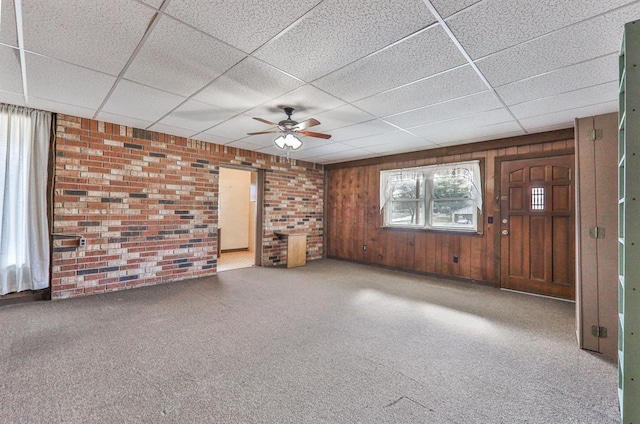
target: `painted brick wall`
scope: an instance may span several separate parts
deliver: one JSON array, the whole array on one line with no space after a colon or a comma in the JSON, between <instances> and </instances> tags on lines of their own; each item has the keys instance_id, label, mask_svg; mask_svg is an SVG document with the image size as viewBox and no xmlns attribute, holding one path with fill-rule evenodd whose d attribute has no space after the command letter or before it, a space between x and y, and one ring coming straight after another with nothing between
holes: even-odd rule
<instances>
[{"instance_id":1,"label":"painted brick wall","mask_svg":"<svg viewBox=\"0 0 640 424\"><path fill-rule=\"evenodd\" d=\"M84 236L87 241L86 247L79 247L77 239L54 236L52 270L52 299L64 298L216 274L217 261L218 187L219 165L229 164L265 170L265 206L263 214L263 265L272 266L286 262L286 242L274 236L274 230L290 230L308 233L308 260L322 258L323 251L323 169L320 165L273 156L66 115L57 115L54 196L54 234Z\"/></svg>"}]
</instances>

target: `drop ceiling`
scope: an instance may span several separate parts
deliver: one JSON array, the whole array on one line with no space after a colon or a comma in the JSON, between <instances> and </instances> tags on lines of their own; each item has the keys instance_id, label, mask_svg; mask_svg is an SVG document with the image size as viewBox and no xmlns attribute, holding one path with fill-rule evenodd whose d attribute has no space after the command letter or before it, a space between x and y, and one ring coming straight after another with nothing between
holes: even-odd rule
<instances>
[{"instance_id":1,"label":"drop ceiling","mask_svg":"<svg viewBox=\"0 0 640 424\"><path fill-rule=\"evenodd\" d=\"M286 155L273 144L274 135L246 136L247 132L265 131L269 127L251 118L255 116L276 122L285 118L282 106L296 107L293 118L299 121L314 117L322 123L312 130L333 135L330 140L302 137L303 147L290 153L292 158L326 164L572 127L575 118L617 111L617 59L624 23L640 18L640 1L618 0L361 0L259 0L245 1L189 0L0 0L0 101L126 125L277 155Z\"/></svg>"}]
</instances>

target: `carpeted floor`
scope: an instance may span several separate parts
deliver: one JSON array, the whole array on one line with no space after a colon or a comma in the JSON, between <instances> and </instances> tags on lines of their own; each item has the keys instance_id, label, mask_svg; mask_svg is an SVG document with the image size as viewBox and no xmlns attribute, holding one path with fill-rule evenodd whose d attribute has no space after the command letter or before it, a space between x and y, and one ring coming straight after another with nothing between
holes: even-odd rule
<instances>
[{"instance_id":1,"label":"carpeted floor","mask_svg":"<svg viewBox=\"0 0 640 424\"><path fill-rule=\"evenodd\" d=\"M9 423L387 423L618 423L615 364L576 347L574 331L574 304L475 285L380 269L334 260L320 260L296 269L254 267L225 272L216 277L68 300L25 304L0 308L0 422Z\"/></svg>"}]
</instances>

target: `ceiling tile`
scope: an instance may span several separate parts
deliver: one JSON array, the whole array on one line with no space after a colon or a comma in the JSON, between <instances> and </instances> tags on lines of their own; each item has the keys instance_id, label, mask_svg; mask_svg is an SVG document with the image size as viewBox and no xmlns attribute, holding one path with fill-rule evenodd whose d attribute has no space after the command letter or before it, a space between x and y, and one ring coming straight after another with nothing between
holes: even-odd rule
<instances>
[{"instance_id":1,"label":"ceiling tile","mask_svg":"<svg viewBox=\"0 0 640 424\"><path fill-rule=\"evenodd\" d=\"M640 16L640 3L561 30L524 44L519 45L488 57L477 62L480 69L492 85L499 86L533 76L619 51L622 33L622 26L632 16Z\"/></svg>"},{"instance_id":2,"label":"ceiling tile","mask_svg":"<svg viewBox=\"0 0 640 424\"><path fill-rule=\"evenodd\" d=\"M524 119L520 121L526 129L533 132L544 131L553 128L569 128L574 126L574 119L609 113L617 111L618 105L617 101L611 101L574 109L551 113Z\"/></svg>"},{"instance_id":3,"label":"ceiling tile","mask_svg":"<svg viewBox=\"0 0 640 424\"><path fill-rule=\"evenodd\" d=\"M458 145L496 139L517 136L526 134L515 122L504 122L501 123L473 128L466 128L440 134L433 135L432 140L440 146L447 146Z\"/></svg>"},{"instance_id":4,"label":"ceiling tile","mask_svg":"<svg viewBox=\"0 0 640 424\"><path fill-rule=\"evenodd\" d=\"M10 47L0 46L0 75L3 75L0 79L0 90L16 93L23 93L21 68L20 64L19 51Z\"/></svg>"},{"instance_id":5,"label":"ceiling tile","mask_svg":"<svg viewBox=\"0 0 640 424\"><path fill-rule=\"evenodd\" d=\"M14 2L13 0L0 0L0 7L2 10L0 14L0 43L4 43L16 47L18 46L17 37L17 33Z\"/></svg>"},{"instance_id":6,"label":"ceiling tile","mask_svg":"<svg viewBox=\"0 0 640 424\"><path fill-rule=\"evenodd\" d=\"M192 100L188 100L161 120L160 124L191 130L191 135L203 131L232 117L234 113L227 110L221 109L211 105Z\"/></svg>"},{"instance_id":7,"label":"ceiling tile","mask_svg":"<svg viewBox=\"0 0 640 424\"><path fill-rule=\"evenodd\" d=\"M316 144L312 147L308 144L306 149L303 152L302 148L306 147L303 140L303 145L300 151L309 157L330 154L338 153L354 149L352 148L354 147L343 144L344 143L333 142L329 140L316 140Z\"/></svg>"},{"instance_id":8,"label":"ceiling tile","mask_svg":"<svg viewBox=\"0 0 640 424\"><path fill-rule=\"evenodd\" d=\"M93 0L89 2L81 0L58 1L53 8L49 0L31 0L23 3L25 45L28 50L111 74L118 75L141 39L155 12L145 6L129 0Z\"/></svg>"},{"instance_id":9,"label":"ceiling tile","mask_svg":"<svg viewBox=\"0 0 640 424\"><path fill-rule=\"evenodd\" d=\"M618 53L609 55L581 63L502 86L497 88L497 92L507 105L511 105L525 102L582 88L596 85L612 81L618 81Z\"/></svg>"},{"instance_id":10,"label":"ceiling tile","mask_svg":"<svg viewBox=\"0 0 640 424\"><path fill-rule=\"evenodd\" d=\"M105 105L103 110L107 112L130 117L146 121L154 122L158 120L186 99L185 98L125 80L121 80Z\"/></svg>"},{"instance_id":11,"label":"ceiling tile","mask_svg":"<svg viewBox=\"0 0 640 424\"><path fill-rule=\"evenodd\" d=\"M96 119L101 121L142 129L149 127L153 122L138 119L127 116L109 113L102 111L97 115Z\"/></svg>"},{"instance_id":12,"label":"ceiling tile","mask_svg":"<svg viewBox=\"0 0 640 424\"><path fill-rule=\"evenodd\" d=\"M356 106L377 116L385 116L411 110L486 90L486 87L470 66L465 66L424 80L373 96L355 103Z\"/></svg>"},{"instance_id":13,"label":"ceiling tile","mask_svg":"<svg viewBox=\"0 0 640 424\"><path fill-rule=\"evenodd\" d=\"M332 137L333 140L342 141L385 133L397 130L394 126L388 124L378 119L373 120L354 125L352 125L331 131Z\"/></svg>"},{"instance_id":14,"label":"ceiling tile","mask_svg":"<svg viewBox=\"0 0 640 424\"><path fill-rule=\"evenodd\" d=\"M256 51L256 56L306 81L311 81L353 61L388 45L436 21L422 0L407 0L400 2L391 2L387 0L371 0L364 2L358 2L338 0L325 0L308 14L295 26L281 36Z\"/></svg>"},{"instance_id":15,"label":"ceiling tile","mask_svg":"<svg viewBox=\"0 0 640 424\"><path fill-rule=\"evenodd\" d=\"M553 0L490 0L482 3L459 14L447 21L453 32L472 58L477 59L487 55L524 42L615 8L633 2L633 0L610 0L604 1L582 0L563 1ZM591 34L592 38L598 34Z\"/></svg>"},{"instance_id":16,"label":"ceiling tile","mask_svg":"<svg viewBox=\"0 0 640 424\"><path fill-rule=\"evenodd\" d=\"M447 18L453 14L467 8L472 5L479 3L482 0L431 0L432 4L443 18Z\"/></svg>"},{"instance_id":17,"label":"ceiling tile","mask_svg":"<svg viewBox=\"0 0 640 424\"><path fill-rule=\"evenodd\" d=\"M273 144L277 134L266 134L262 135L250 136L243 139L228 142L228 146L254 151L268 147Z\"/></svg>"},{"instance_id":18,"label":"ceiling tile","mask_svg":"<svg viewBox=\"0 0 640 424\"><path fill-rule=\"evenodd\" d=\"M325 131L330 131L347 126L356 124L374 119L372 115L357 108L351 105L347 105L340 107L317 114L313 116L316 119L321 122L321 126L317 127Z\"/></svg>"},{"instance_id":19,"label":"ceiling tile","mask_svg":"<svg viewBox=\"0 0 640 424\"><path fill-rule=\"evenodd\" d=\"M335 154L322 155L318 156L310 157L308 160L315 163L323 164L336 163L348 161L351 161L369 158L376 155L363 149L354 149L352 150L346 151Z\"/></svg>"},{"instance_id":20,"label":"ceiling tile","mask_svg":"<svg viewBox=\"0 0 640 424\"><path fill-rule=\"evenodd\" d=\"M203 132L203 133L198 134L193 137L194 139L208 142L221 145L225 145L233 140L229 139L209 134Z\"/></svg>"},{"instance_id":21,"label":"ceiling tile","mask_svg":"<svg viewBox=\"0 0 640 424\"><path fill-rule=\"evenodd\" d=\"M115 82L115 77L63 62L45 57L27 53L26 55L28 90L28 94L41 98L95 110L100 106Z\"/></svg>"},{"instance_id":22,"label":"ceiling tile","mask_svg":"<svg viewBox=\"0 0 640 424\"><path fill-rule=\"evenodd\" d=\"M288 92L302 85L301 81L291 77L267 64L251 57L248 57L223 75L194 97L195 99L239 113L263 103L273 98Z\"/></svg>"},{"instance_id":23,"label":"ceiling tile","mask_svg":"<svg viewBox=\"0 0 640 424\"><path fill-rule=\"evenodd\" d=\"M15 93L7 91L0 90L0 103L4 103L9 104L20 106L25 106L26 104L24 97L22 94Z\"/></svg>"},{"instance_id":24,"label":"ceiling tile","mask_svg":"<svg viewBox=\"0 0 640 424\"><path fill-rule=\"evenodd\" d=\"M383 91L421 79L466 63L464 58L441 27L436 25L410 38L362 59L317 80L313 84L340 98L351 102Z\"/></svg>"},{"instance_id":25,"label":"ceiling tile","mask_svg":"<svg viewBox=\"0 0 640 424\"><path fill-rule=\"evenodd\" d=\"M142 2L151 6L157 9L159 9L162 4L164 0L141 0Z\"/></svg>"},{"instance_id":26,"label":"ceiling tile","mask_svg":"<svg viewBox=\"0 0 640 424\"><path fill-rule=\"evenodd\" d=\"M203 33L167 17L162 17L149 37L125 74L125 78L181 95L188 96L200 89L245 57L244 53L217 40Z\"/></svg>"},{"instance_id":27,"label":"ceiling tile","mask_svg":"<svg viewBox=\"0 0 640 424\"><path fill-rule=\"evenodd\" d=\"M190 138L197 132L195 131L162 124L157 123L150 126L146 129L157 132L176 136L181 137Z\"/></svg>"},{"instance_id":28,"label":"ceiling tile","mask_svg":"<svg viewBox=\"0 0 640 424\"><path fill-rule=\"evenodd\" d=\"M249 116L245 115L238 115L223 122L210 129L206 130L205 133L232 140L236 140L245 138L249 132L255 132L266 131L271 129L268 125L253 119Z\"/></svg>"},{"instance_id":29,"label":"ceiling tile","mask_svg":"<svg viewBox=\"0 0 640 424\"><path fill-rule=\"evenodd\" d=\"M442 134L453 133L469 130L473 131L484 126L513 121L511 115L504 109L497 109L472 115L412 128L411 132L434 142L437 142L434 136Z\"/></svg>"},{"instance_id":30,"label":"ceiling tile","mask_svg":"<svg viewBox=\"0 0 640 424\"><path fill-rule=\"evenodd\" d=\"M391 143L372 146L365 149L375 154L371 156L395 154L399 153L412 152L431 149L439 147L439 146L433 143L420 139L420 143Z\"/></svg>"},{"instance_id":31,"label":"ceiling tile","mask_svg":"<svg viewBox=\"0 0 640 424\"><path fill-rule=\"evenodd\" d=\"M273 37L317 4L320 0L302 0L290 2L267 0L235 1L185 0L173 0L165 12L217 38L246 52L251 52Z\"/></svg>"},{"instance_id":32,"label":"ceiling tile","mask_svg":"<svg viewBox=\"0 0 640 424\"><path fill-rule=\"evenodd\" d=\"M373 146L398 144L407 145L413 145L416 150L420 150L420 146L425 145L425 140L421 138L403 131L396 130L382 134L361 137L345 141L344 144L354 147L363 148L372 151Z\"/></svg>"},{"instance_id":33,"label":"ceiling tile","mask_svg":"<svg viewBox=\"0 0 640 424\"><path fill-rule=\"evenodd\" d=\"M421 108L408 112L383 118L385 121L389 122L405 129L451 119L494 109L500 108L501 104L489 90L449 101Z\"/></svg>"},{"instance_id":34,"label":"ceiling tile","mask_svg":"<svg viewBox=\"0 0 640 424\"><path fill-rule=\"evenodd\" d=\"M299 122L317 115L322 112L344 106L345 102L310 85L304 85L304 86L273 99L247 112L248 115L261 117L276 122L285 118L286 116L282 110L283 106L295 107L295 111L292 118ZM318 130L323 129L319 125Z\"/></svg>"},{"instance_id":35,"label":"ceiling tile","mask_svg":"<svg viewBox=\"0 0 640 424\"><path fill-rule=\"evenodd\" d=\"M618 97L618 81L608 83L573 91L550 97L543 98L509 107L518 119L522 119L565 110L573 109L607 101L615 101Z\"/></svg>"},{"instance_id":36,"label":"ceiling tile","mask_svg":"<svg viewBox=\"0 0 640 424\"><path fill-rule=\"evenodd\" d=\"M29 95L29 100L27 106L37 109L58 113L71 115L84 118L92 118L95 111L92 109L85 108L45 99L41 99L34 96Z\"/></svg>"}]
</instances>

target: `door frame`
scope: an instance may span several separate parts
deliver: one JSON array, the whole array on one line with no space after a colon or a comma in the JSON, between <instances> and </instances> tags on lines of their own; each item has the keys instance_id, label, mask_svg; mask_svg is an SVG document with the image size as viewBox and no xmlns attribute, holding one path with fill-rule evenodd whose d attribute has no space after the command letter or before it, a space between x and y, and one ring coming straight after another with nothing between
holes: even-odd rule
<instances>
[{"instance_id":1,"label":"door frame","mask_svg":"<svg viewBox=\"0 0 640 424\"><path fill-rule=\"evenodd\" d=\"M264 211L264 201L265 173L264 169L245 166L240 166L231 164L221 163L217 167L251 172L256 174L257 194L256 205L255 230L254 239L255 237L254 266L263 266L263 229L264 225L263 221ZM220 188L219 190L219 179L218 182L218 190L216 194L219 203ZM220 211L218 209L218 221L217 226L219 226L219 215ZM217 243L221 243L220 239Z\"/></svg>"},{"instance_id":2,"label":"door frame","mask_svg":"<svg viewBox=\"0 0 640 424\"><path fill-rule=\"evenodd\" d=\"M557 150L553 150L502 156L495 157L494 178L494 194L495 196L493 200L497 206L494 210L500 217L502 212L500 199L502 195L501 190L502 162L508 161L545 158L550 158L558 156L566 156L568 155L573 156L574 169L575 167L575 147ZM496 270L498 288L502 286L501 235L499 229L494 232L494 252L496 252L494 266ZM574 194L574 219L576 211L576 199ZM576 190L575 177L575 169L573 175L574 187L574 191ZM574 242L574 251L578 247ZM498 223L501 221L498 217Z\"/></svg>"}]
</instances>

